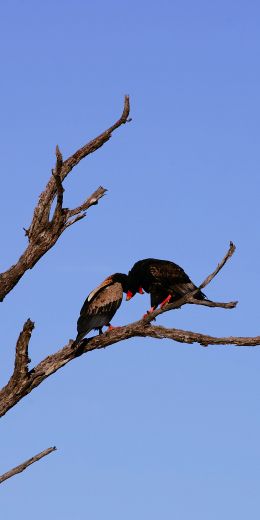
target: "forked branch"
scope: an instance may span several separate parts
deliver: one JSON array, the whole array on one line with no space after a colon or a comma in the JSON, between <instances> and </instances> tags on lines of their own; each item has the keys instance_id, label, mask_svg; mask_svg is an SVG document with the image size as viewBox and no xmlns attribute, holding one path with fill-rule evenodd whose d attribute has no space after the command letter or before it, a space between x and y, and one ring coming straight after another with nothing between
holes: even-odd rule
<instances>
[{"instance_id":1,"label":"forked branch","mask_svg":"<svg viewBox=\"0 0 260 520\"><path fill-rule=\"evenodd\" d=\"M100 187L89 197L76 208L73 209L63 208L63 181L75 166L84 158L98 149L109 140L115 130L128 121L130 108L129 97L125 96L124 106L123 111L119 119L111 126L101 134L89 142L64 161L58 146L56 148L56 165L48 182L46 187L40 196L38 203L34 210L32 221L29 227L25 232L29 242L26 249L17 262L6 271L0 274L0 301L3 301L5 297L15 286L27 270L32 268L47 251L52 248L66 228L85 217L87 211L91 206L95 205L106 192L106 188ZM56 204L52 218L50 218L52 206L56 196Z\"/></svg>"}]
</instances>

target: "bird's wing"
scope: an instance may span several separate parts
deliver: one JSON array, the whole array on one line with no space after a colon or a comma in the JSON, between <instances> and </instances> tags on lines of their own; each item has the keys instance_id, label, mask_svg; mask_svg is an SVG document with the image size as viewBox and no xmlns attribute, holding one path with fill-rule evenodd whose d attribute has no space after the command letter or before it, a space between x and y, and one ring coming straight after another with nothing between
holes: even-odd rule
<instances>
[{"instance_id":1,"label":"bird's wing","mask_svg":"<svg viewBox=\"0 0 260 520\"><path fill-rule=\"evenodd\" d=\"M81 309L80 314L80 315L85 314L87 312L91 302L92 302L97 299L98 295L98 294L102 292L104 288L109 286L113 283L110 277L106 278L101 284L91 291L87 297Z\"/></svg>"},{"instance_id":2,"label":"bird's wing","mask_svg":"<svg viewBox=\"0 0 260 520\"><path fill-rule=\"evenodd\" d=\"M80 316L77 323L78 334L85 332L85 335L91 330L95 328L102 328L103 326L108 324L121 304L123 293L121 283L114 283L110 285L101 285L89 301L87 298L81 310Z\"/></svg>"},{"instance_id":3,"label":"bird's wing","mask_svg":"<svg viewBox=\"0 0 260 520\"><path fill-rule=\"evenodd\" d=\"M140 284L146 292L151 293L151 305L156 306L170 294L174 297L178 297L196 289L196 287L189 277L181 267L173 262L166 260L150 258L136 262L129 273L129 280L137 280L137 285ZM204 299L205 295L200 291L195 296L196 299Z\"/></svg>"},{"instance_id":4,"label":"bird's wing","mask_svg":"<svg viewBox=\"0 0 260 520\"><path fill-rule=\"evenodd\" d=\"M186 282L190 281L188 276L182 268L173 262L162 261L159 263L151 264L149 267L149 272L152 280L162 284L167 284L171 281Z\"/></svg>"},{"instance_id":5,"label":"bird's wing","mask_svg":"<svg viewBox=\"0 0 260 520\"><path fill-rule=\"evenodd\" d=\"M173 292L176 296L180 296L192 291L196 289L196 286L182 268L175 263L166 261L161 263L150 267L151 274L154 279L152 283L154 289L160 290L161 289L168 289ZM205 297L204 293L200 291L195 295L195 298L204 299Z\"/></svg>"},{"instance_id":6,"label":"bird's wing","mask_svg":"<svg viewBox=\"0 0 260 520\"><path fill-rule=\"evenodd\" d=\"M104 286L98 291L95 296L89 303L88 312L92 314L103 313L108 313L114 315L114 314L121 304L123 295L122 287L120 283L117 282L110 285Z\"/></svg>"}]
</instances>

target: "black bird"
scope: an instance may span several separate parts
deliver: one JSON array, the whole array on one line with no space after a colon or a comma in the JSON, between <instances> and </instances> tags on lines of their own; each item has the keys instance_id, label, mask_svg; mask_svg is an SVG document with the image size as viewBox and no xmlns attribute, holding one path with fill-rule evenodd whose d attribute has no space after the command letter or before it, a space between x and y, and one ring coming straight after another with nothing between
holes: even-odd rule
<instances>
[{"instance_id":1,"label":"black bird","mask_svg":"<svg viewBox=\"0 0 260 520\"><path fill-rule=\"evenodd\" d=\"M93 329L98 330L101 335L103 326L107 326L112 329L110 322L117 310L121 304L123 296L123 292L127 292L128 288L127 283L127 275L120 273L116 273L106 278L106 279L97 287L90 293L83 304L77 324L77 336L73 346L74 347Z\"/></svg>"},{"instance_id":2,"label":"black bird","mask_svg":"<svg viewBox=\"0 0 260 520\"><path fill-rule=\"evenodd\" d=\"M135 263L128 275L128 290L126 299L129 300L138 292L142 294L143 293L142 289L151 295L151 306L150 313L159 305L162 306L170 301L173 302L177 300L187 293L196 289L196 287L182 268L171 261L149 258ZM207 297L199 290L194 296L195 299L203 300Z\"/></svg>"}]
</instances>

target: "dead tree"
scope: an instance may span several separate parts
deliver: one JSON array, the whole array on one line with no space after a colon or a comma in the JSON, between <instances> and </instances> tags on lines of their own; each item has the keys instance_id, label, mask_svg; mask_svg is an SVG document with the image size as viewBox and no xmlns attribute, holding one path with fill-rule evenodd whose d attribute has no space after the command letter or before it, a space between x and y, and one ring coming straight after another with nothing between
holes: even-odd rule
<instances>
[{"instance_id":1,"label":"dead tree","mask_svg":"<svg viewBox=\"0 0 260 520\"><path fill-rule=\"evenodd\" d=\"M206 300L198 300L194 298L196 291L207 286L220 271L235 251L235 245L231 242L228 251L216 268L201 284L198 289L184 296L177 301L153 312L140 320L83 341L77 349L72 348L73 340L69 340L66 345L55 353L48 356L33 368L29 368L30 361L29 354L29 344L34 325L30 318L26 321L17 341L15 353L14 370L7 383L0 392L0 416L4 415L23 398L50 376L77 357L97 349L105 348L124 340L134 337L150 337L160 339L166 338L177 342L190 344L197 343L205 347L209 345L222 345L255 346L260 345L260 336L252 337L213 337L206 334L172 328L166 328L152 323L156 317L161 314L180 307L186 304L192 304L231 309L235 307L238 302L214 302ZM0 274L0 298L1 302L16 285L28 269L32 269L44 254L53 247L59 238L66 229L83 218L90 207L97 204L107 190L101 186L77 207L72 209L63 208L63 181L78 163L85 157L94 152L110 139L114 131L122 125L130 121L129 116L130 108L128 95L126 96L121 117L109 128L74 153L68 159L64 160L58 146L56 148L56 164L51 176L35 207L31 223L25 233L28 239L28 245L16 263L5 272ZM20 472L56 449L52 447L45 450L0 476L0 483Z\"/></svg>"}]
</instances>

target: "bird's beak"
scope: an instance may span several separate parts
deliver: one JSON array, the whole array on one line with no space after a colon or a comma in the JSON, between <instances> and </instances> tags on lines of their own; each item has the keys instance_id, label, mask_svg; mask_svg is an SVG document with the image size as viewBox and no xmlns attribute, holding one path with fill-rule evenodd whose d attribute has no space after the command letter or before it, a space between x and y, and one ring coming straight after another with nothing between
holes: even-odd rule
<instances>
[{"instance_id":1,"label":"bird's beak","mask_svg":"<svg viewBox=\"0 0 260 520\"><path fill-rule=\"evenodd\" d=\"M140 294L144 294L144 291L141 286L140 286L138 290L139 295Z\"/></svg>"},{"instance_id":2,"label":"bird's beak","mask_svg":"<svg viewBox=\"0 0 260 520\"><path fill-rule=\"evenodd\" d=\"M130 291L128 291L126 297L126 301L130 300L133 296L133 293Z\"/></svg>"}]
</instances>

